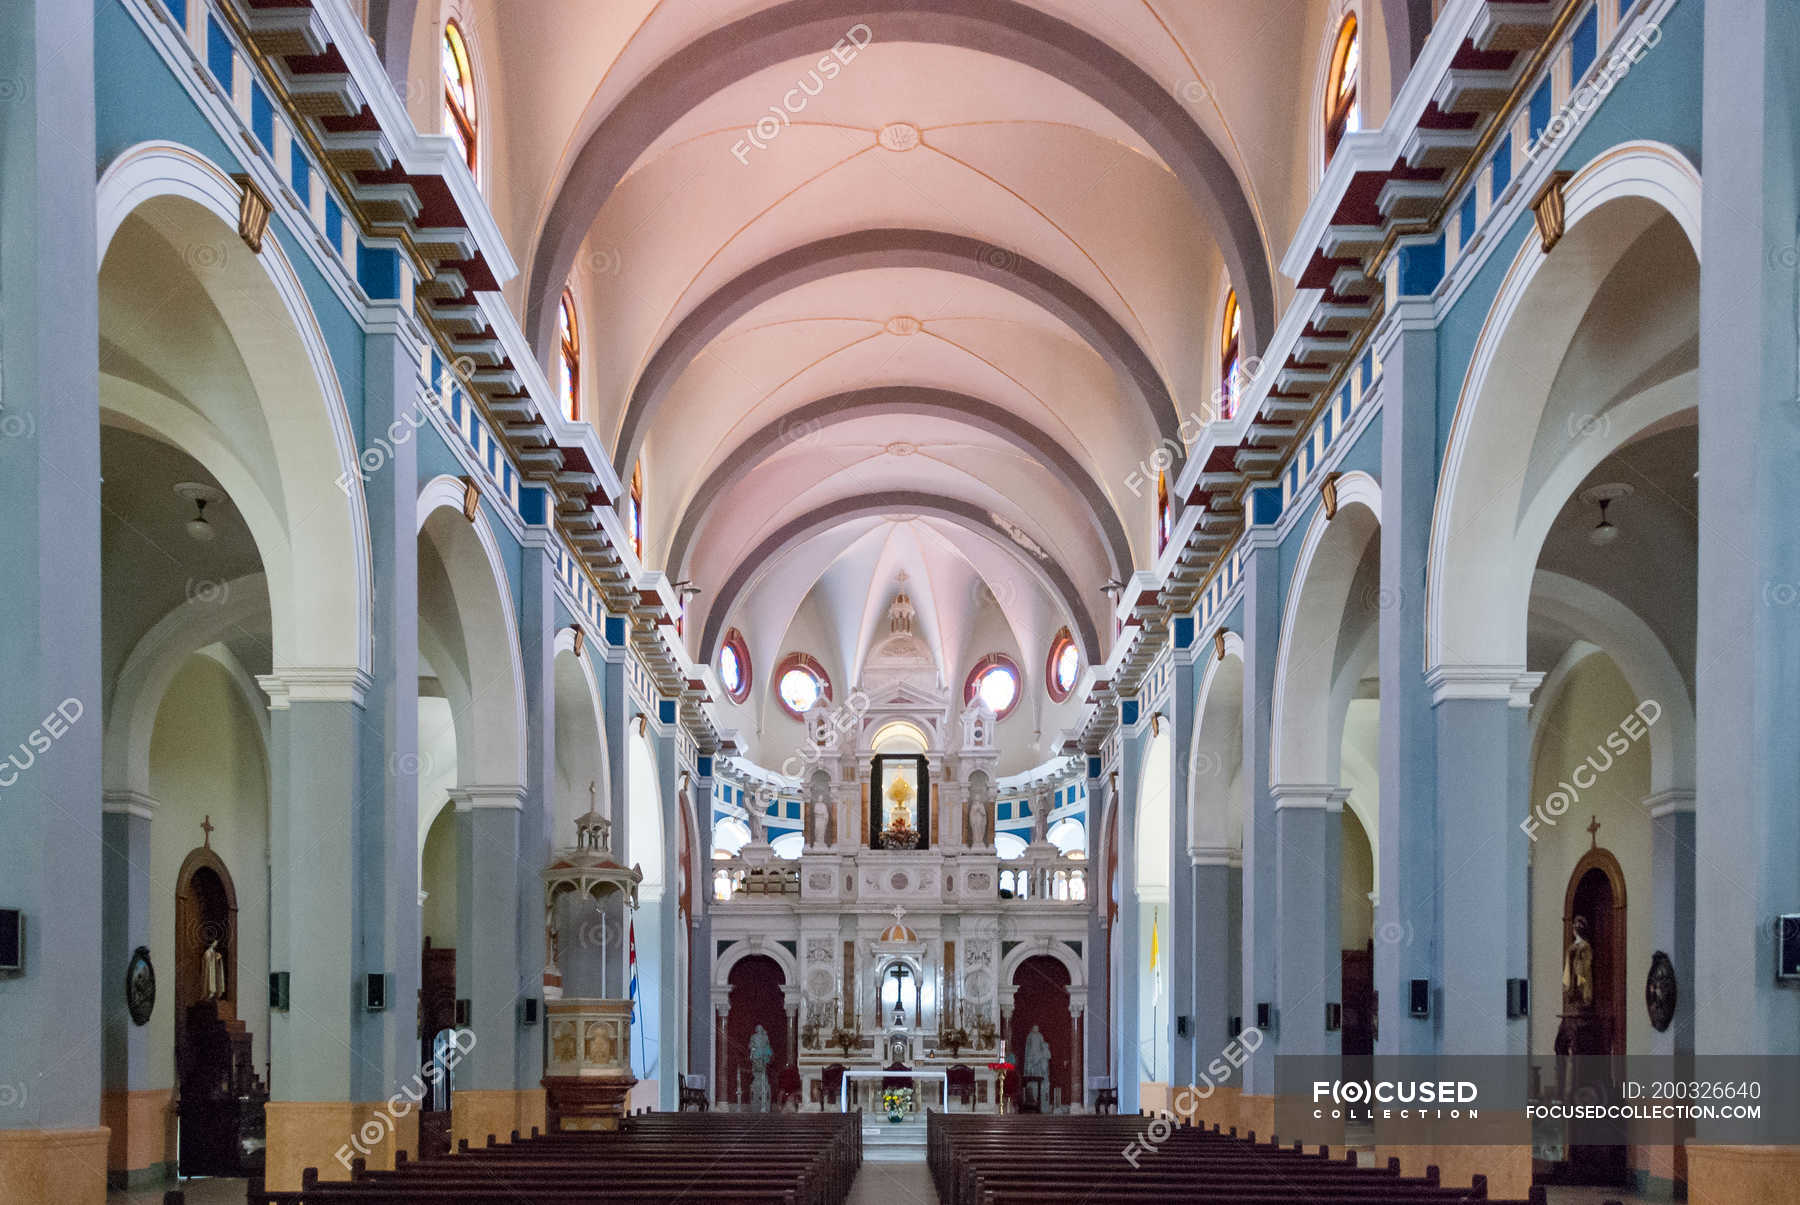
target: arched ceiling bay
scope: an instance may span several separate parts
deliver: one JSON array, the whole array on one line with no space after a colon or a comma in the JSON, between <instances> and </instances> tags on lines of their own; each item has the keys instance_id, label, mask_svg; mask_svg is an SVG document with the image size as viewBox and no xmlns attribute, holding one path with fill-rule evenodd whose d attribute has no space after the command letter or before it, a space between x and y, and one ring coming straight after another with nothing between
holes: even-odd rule
<instances>
[{"instance_id":1,"label":"arched ceiling bay","mask_svg":"<svg viewBox=\"0 0 1800 1205\"><path fill-rule=\"evenodd\" d=\"M826 609L844 666L860 664L893 554L900 531L911 562L959 566L990 600L1006 594L1022 665L1037 663L1055 630L1068 624L1090 660L1103 659L1112 624L1101 586L1155 560L1156 484L1141 468L1184 419L1210 410L1223 289L1238 288L1250 351L1272 332L1279 300L1272 265L1304 208L1309 181L1308 86L1329 6L1129 2L1097 6L1066 0L632 0L619 4L453 0L483 59L494 207L527 269L508 293L540 355L549 360L557 295L573 289L583 329L581 418L592 423L623 478L644 467L645 565L698 588L683 632L691 655L707 660L726 626L779 644L804 604ZM948 658L972 620L932 622ZM908 514L897 497L942 499L943 510Z\"/></svg>"}]
</instances>

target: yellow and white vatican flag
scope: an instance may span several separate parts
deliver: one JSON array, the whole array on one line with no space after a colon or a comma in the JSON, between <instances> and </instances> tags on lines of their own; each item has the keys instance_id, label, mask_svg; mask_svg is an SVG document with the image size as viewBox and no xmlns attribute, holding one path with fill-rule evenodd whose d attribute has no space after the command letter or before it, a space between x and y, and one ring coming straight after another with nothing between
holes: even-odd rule
<instances>
[{"instance_id":1,"label":"yellow and white vatican flag","mask_svg":"<svg viewBox=\"0 0 1800 1205\"><path fill-rule=\"evenodd\" d=\"M1149 969L1153 985L1152 1007L1157 1006L1160 1002L1162 982L1160 963L1159 918L1160 908L1153 910L1153 923L1150 941Z\"/></svg>"}]
</instances>

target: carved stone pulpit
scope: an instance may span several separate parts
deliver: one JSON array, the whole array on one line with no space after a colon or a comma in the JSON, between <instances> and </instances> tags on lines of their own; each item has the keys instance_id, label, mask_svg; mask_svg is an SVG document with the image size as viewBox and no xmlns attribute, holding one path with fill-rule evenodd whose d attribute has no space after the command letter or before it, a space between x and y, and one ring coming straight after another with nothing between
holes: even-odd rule
<instances>
[{"instance_id":1,"label":"carved stone pulpit","mask_svg":"<svg viewBox=\"0 0 1800 1205\"><path fill-rule=\"evenodd\" d=\"M642 874L638 867L626 868L614 858L610 845L610 821L593 810L577 819L577 844L556 856L544 872L552 965L562 980L564 997L545 1002L549 1044L542 1084L546 1090L548 1123L552 1130L617 1130L624 1115L626 1098L636 1081L630 1063L629 932Z\"/></svg>"}]
</instances>

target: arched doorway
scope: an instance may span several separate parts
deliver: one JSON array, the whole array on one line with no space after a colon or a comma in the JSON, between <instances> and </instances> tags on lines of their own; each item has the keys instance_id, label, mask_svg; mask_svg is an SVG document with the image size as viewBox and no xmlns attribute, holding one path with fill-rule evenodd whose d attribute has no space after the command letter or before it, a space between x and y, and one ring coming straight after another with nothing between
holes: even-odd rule
<instances>
[{"instance_id":1,"label":"arched doorway","mask_svg":"<svg viewBox=\"0 0 1800 1205\"><path fill-rule=\"evenodd\" d=\"M238 1014L237 889L228 868L210 845L210 831L206 843L187 854L178 875L175 896L175 1065L179 1097L178 1168L181 1176L238 1176L246 1172L245 1152L260 1143L262 1108L268 1089L255 1070L252 1034Z\"/></svg>"},{"instance_id":2,"label":"arched doorway","mask_svg":"<svg viewBox=\"0 0 1800 1205\"><path fill-rule=\"evenodd\" d=\"M750 955L740 959L729 971L730 1001L725 1026L725 1046L721 1060L724 1077L721 1098L740 1111L773 1109L779 1099L780 1074L792 1059L783 994L785 979L780 965L768 955ZM764 1101L756 1089L751 1040L759 1026L764 1030L771 1049L765 1079L768 1095Z\"/></svg>"},{"instance_id":3,"label":"arched doorway","mask_svg":"<svg viewBox=\"0 0 1800 1205\"><path fill-rule=\"evenodd\" d=\"M1008 1025L1007 1057L1019 1070L1019 1100L1022 1111L1047 1113L1063 1109L1076 1097L1073 1018L1070 1007L1070 971L1059 959L1050 955L1032 955L1021 963L1013 975L1014 993L1012 1015ZM1047 1075L1036 1077L1031 1061L1034 1031L1045 1043Z\"/></svg>"}]
</instances>

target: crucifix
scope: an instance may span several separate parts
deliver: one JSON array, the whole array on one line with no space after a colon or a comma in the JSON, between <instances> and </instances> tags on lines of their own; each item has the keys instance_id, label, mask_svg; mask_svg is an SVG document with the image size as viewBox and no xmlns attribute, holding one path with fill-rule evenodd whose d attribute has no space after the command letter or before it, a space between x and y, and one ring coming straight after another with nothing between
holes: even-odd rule
<instances>
[{"instance_id":1,"label":"crucifix","mask_svg":"<svg viewBox=\"0 0 1800 1205\"><path fill-rule=\"evenodd\" d=\"M204 834L203 843L205 848L210 849L210 835L215 827L210 822L210 813L203 818L202 826Z\"/></svg>"},{"instance_id":2,"label":"crucifix","mask_svg":"<svg viewBox=\"0 0 1800 1205\"><path fill-rule=\"evenodd\" d=\"M1590 823L1586 830L1590 833L1590 849L1597 848L1597 832L1600 824L1596 816L1592 816Z\"/></svg>"}]
</instances>

